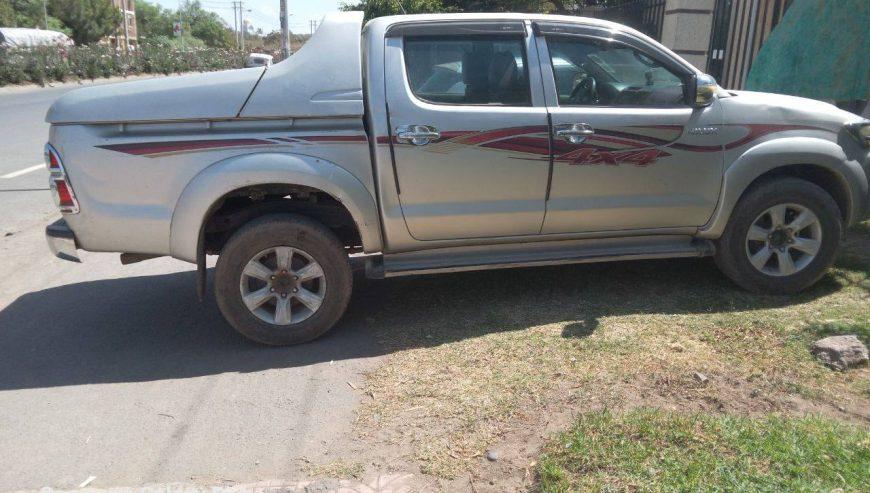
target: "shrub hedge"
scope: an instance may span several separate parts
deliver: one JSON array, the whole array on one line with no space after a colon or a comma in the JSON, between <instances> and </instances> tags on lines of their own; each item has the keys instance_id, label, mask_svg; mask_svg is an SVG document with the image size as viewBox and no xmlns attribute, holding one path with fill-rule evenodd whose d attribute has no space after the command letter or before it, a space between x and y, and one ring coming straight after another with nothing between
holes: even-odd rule
<instances>
[{"instance_id":1,"label":"shrub hedge","mask_svg":"<svg viewBox=\"0 0 870 493\"><path fill-rule=\"evenodd\" d=\"M195 47L182 50L174 48L165 43L143 43L136 51L126 55L107 46L95 45L68 47L40 47L29 49L14 49L0 48L0 86L15 84L32 83L43 85L49 82L82 79L91 79L142 74L163 74L211 71L244 67L245 54L239 51L215 48Z\"/></svg>"}]
</instances>

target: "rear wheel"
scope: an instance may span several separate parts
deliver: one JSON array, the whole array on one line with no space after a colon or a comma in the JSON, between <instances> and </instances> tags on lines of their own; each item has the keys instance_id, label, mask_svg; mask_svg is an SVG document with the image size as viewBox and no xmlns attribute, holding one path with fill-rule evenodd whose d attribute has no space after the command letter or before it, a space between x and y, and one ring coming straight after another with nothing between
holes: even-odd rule
<instances>
[{"instance_id":1,"label":"rear wheel","mask_svg":"<svg viewBox=\"0 0 870 493\"><path fill-rule=\"evenodd\" d=\"M306 217L288 214L276 214L257 219L240 228L229 240L223 248L216 267L215 288L218 305L225 318L235 329L247 337L261 343L272 345L290 345L310 341L328 331L345 311L352 290L352 277L348 260L342 245L331 231L322 225Z\"/></svg>"},{"instance_id":2,"label":"rear wheel","mask_svg":"<svg viewBox=\"0 0 870 493\"><path fill-rule=\"evenodd\" d=\"M738 203L721 238L717 242L716 262L722 271L737 284L753 292L777 294L795 293L807 288L819 280L834 261L842 232L842 221L839 209L831 196L823 189L812 183L796 178L787 177L767 181L751 189Z\"/></svg>"}]
</instances>

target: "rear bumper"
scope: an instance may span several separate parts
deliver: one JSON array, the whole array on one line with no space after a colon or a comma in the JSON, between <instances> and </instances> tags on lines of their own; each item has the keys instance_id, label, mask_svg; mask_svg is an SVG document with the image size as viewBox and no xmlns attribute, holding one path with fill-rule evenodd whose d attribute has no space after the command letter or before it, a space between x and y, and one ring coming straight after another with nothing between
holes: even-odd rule
<instances>
[{"instance_id":1,"label":"rear bumper","mask_svg":"<svg viewBox=\"0 0 870 493\"><path fill-rule=\"evenodd\" d=\"M64 219L59 220L47 226L45 234L48 245L52 253L58 258L74 262L81 262L77 254L78 247L74 232L69 227Z\"/></svg>"}]
</instances>

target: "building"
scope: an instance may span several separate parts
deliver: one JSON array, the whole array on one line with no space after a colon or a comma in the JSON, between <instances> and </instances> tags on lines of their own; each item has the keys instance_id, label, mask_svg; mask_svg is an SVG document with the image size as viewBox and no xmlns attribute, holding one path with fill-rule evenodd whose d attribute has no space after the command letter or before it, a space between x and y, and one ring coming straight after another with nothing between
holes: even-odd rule
<instances>
[{"instance_id":1,"label":"building","mask_svg":"<svg viewBox=\"0 0 870 493\"><path fill-rule=\"evenodd\" d=\"M134 50L138 45L138 37L135 8L135 0L111 0L112 4L120 10L124 15L124 19L119 25L116 33L107 37L106 42L112 46L126 51L127 46Z\"/></svg>"}]
</instances>

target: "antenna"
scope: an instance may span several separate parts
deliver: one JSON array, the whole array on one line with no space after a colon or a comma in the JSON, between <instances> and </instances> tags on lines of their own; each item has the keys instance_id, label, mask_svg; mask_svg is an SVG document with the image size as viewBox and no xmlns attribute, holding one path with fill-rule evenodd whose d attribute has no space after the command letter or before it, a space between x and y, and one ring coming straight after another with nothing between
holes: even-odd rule
<instances>
[{"instance_id":1,"label":"antenna","mask_svg":"<svg viewBox=\"0 0 870 493\"><path fill-rule=\"evenodd\" d=\"M402 0L396 0L403 14L407 15L407 12L403 4Z\"/></svg>"}]
</instances>

